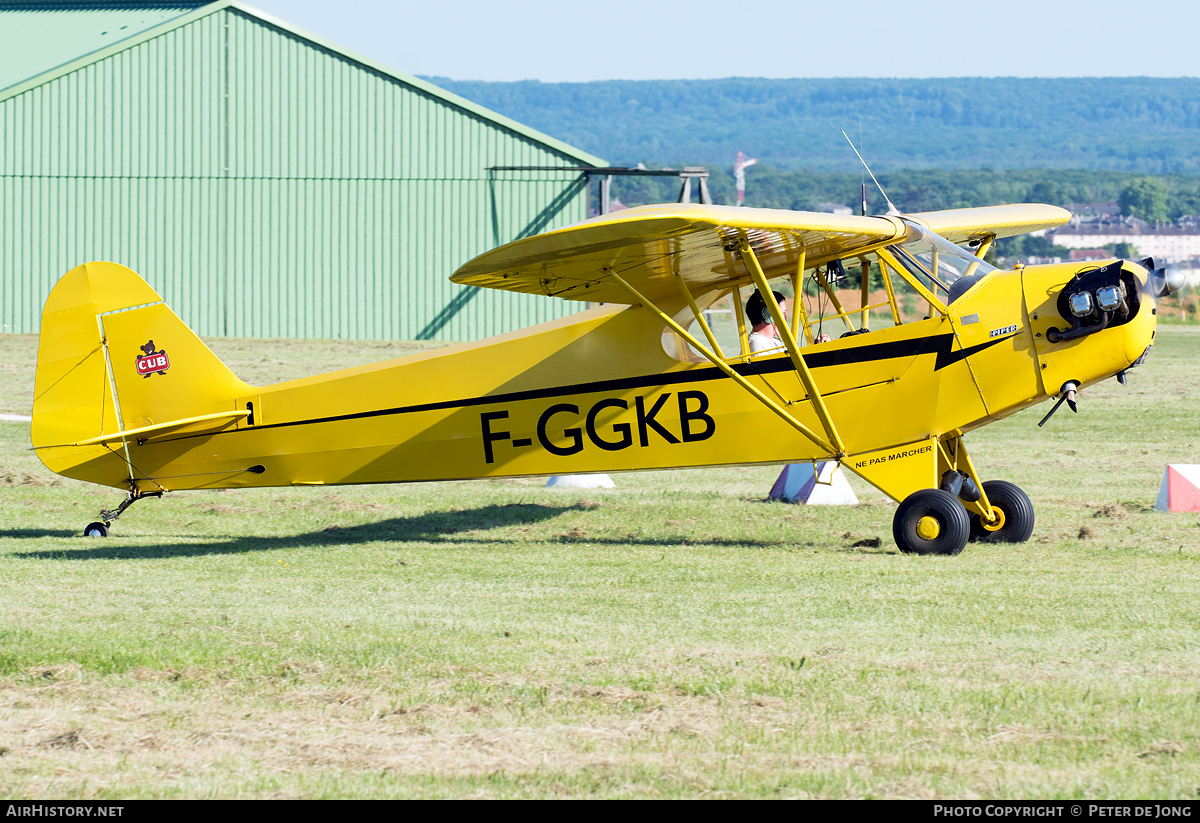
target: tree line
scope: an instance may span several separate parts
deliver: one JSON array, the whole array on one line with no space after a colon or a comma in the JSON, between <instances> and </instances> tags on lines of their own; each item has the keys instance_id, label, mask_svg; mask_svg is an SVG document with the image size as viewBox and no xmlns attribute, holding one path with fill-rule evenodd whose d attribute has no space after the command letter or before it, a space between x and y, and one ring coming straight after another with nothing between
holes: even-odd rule
<instances>
[{"instance_id":1,"label":"tree line","mask_svg":"<svg viewBox=\"0 0 1200 823\"><path fill-rule=\"evenodd\" d=\"M1123 170L1145 174L1200 173L1200 155L1194 150L1200 136L1200 78L952 78L912 79L818 78L792 79L732 78L718 80L614 81L567 83L464 81L433 77L429 81L618 165L730 164L739 149L780 171L855 172L858 162L840 132L844 129L861 148L876 173L907 168L1035 168Z\"/></svg>"},{"instance_id":2,"label":"tree line","mask_svg":"<svg viewBox=\"0 0 1200 823\"><path fill-rule=\"evenodd\" d=\"M882 187L899 210L906 213L1029 202L1065 205L1117 202L1121 213L1150 221L1174 221L1185 215L1200 215L1200 178L1187 175L1148 176L1126 171L1030 169L1005 170L981 169L910 169L876 174ZM746 206L754 207L818 211L832 204L847 205L857 214L861 209L861 191L865 179L868 213L885 213L887 205L871 180L860 173L822 173L782 170L760 163L746 169ZM642 177L614 177L612 192L626 206L676 201L680 184L675 178ZM732 167L709 167L708 188L715 204L731 204L737 201Z\"/></svg>"}]
</instances>

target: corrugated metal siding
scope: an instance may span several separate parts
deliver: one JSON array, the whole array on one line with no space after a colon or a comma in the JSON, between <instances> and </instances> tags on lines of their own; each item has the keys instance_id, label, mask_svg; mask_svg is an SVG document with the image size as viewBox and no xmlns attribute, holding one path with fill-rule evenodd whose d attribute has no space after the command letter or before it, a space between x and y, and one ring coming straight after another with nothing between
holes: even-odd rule
<instances>
[{"instance_id":1,"label":"corrugated metal siding","mask_svg":"<svg viewBox=\"0 0 1200 823\"><path fill-rule=\"evenodd\" d=\"M476 339L576 311L578 304L453 286L446 278L462 262L500 243L583 219L588 196L573 173L487 173L492 165L573 165L577 162L532 140L236 10L223 9L0 103L0 206L0 331L35 331L48 288L70 267L91 259L116 260L141 273L201 335Z\"/></svg>"},{"instance_id":2,"label":"corrugated metal siding","mask_svg":"<svg viewBox=\"0 0 1200 823\"><path fill-rule=\"evenodd\" d=\"M185 2L156 4L110 3L89 7L82 4L53 6L44 2L0 4L3 14L4 48L0 49L0 91L83 56L115 44L170 20L177 18L203 4L203 2Z\"/></svg>"},{"instance_id":3,"label":"corrugated metal siding","mask_svg":"<svg viewBox=\"0 0 1200 823\"><path fill-rule=\"evenodd\" d=\"M225 136L223 120L225 84L222 75L225 31L217 13L70 73L0 103L0 124L4 139L0 171L4 176L140 178L201 178L223 176Z\"/></svg>"}]
</instances>

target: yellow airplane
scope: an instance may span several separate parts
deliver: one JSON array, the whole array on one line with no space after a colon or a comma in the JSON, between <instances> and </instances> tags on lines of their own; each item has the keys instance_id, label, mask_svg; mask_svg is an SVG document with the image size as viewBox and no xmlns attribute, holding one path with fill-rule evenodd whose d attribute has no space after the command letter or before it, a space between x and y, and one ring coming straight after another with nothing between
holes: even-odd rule
<instances>
[{"instance_id":1,"label":"yellow airplane","mask_svg":"<svg viewBox=\"0 0 1200 823\"><path fill-rule=\"evenodd\" d=\"M1073 403L1076 391L1142 363L1155 337L1155 298L1168 292L1164 270L1122 260L995 269L982 259L994 239L1061 225L1070 215L1057 207L1027 204L896 216L854 216L696 205L643 206L511 243L471 260L452 276L453 282L590 302L594 306L572 316L490 339L265 387L248 386L225 367L137 274L115 263L93 262L68 271L49 294L42 318L32 429L33 448L46 467L65 476L127 490L126 500L84 531L100 537L131 502L175 490L402 482L835 460L898 502L892 530L901 551L920 554L958 554L969 540L1025 542L1035 525L1029 498L1011 482L982 481L963 441L967 432L1054 396ZM766 322L776 331L777 349L752 352L749 338ZM725 347L708 319L718 305L730 307ZM799 296L789 320L772 284ZM757 287L759 317L746 317L746 292Z\"/></svg>"}]
</instances>

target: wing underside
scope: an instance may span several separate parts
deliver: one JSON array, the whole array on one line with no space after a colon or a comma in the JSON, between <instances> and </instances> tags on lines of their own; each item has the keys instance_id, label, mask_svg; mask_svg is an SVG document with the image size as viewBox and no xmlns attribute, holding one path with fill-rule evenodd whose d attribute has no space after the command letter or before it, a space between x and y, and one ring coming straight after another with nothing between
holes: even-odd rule
<instances>
[{"instance_id":1,"label":"wing underside","mask_svg":"<svg viewBox=\"0 0 1200 823\"><path fill-rule=\"evenodd\" d=\"M803 251L806 268L903 239L907 230L899 218L888 216L860 216L699 205L659 205L631 209L504 245L465 264L451 278L454 283L595 302L631 303L630 293L610 278L615 272L652 302L678 294L677 274L695 295L748 279L737 244L744 235L768 278L794 274ZM936 212L912 215L954 243L991 236L1008 236L1062 224L1070 213L1052 206L1020 205Z\"/></svg>"},{"instance_id":2,"label":"wing underside","mask_svg":"<svg viewBox=\"0 0 1200 823\"><path fill-rule=\"evenodd\" d=\"M679 294L675 274L680 275L695 295L747 277L737 245L743 233L769 276L794 272L802 248L810 265L886 242L903 234L903 227L895 219L708 206L644 206L516 242L482 255L463 266L451 278L455 283L596 302L630 303L629 293L608 279L609 273L617 273L652 301Z\"/></svg>"}]
</instances>

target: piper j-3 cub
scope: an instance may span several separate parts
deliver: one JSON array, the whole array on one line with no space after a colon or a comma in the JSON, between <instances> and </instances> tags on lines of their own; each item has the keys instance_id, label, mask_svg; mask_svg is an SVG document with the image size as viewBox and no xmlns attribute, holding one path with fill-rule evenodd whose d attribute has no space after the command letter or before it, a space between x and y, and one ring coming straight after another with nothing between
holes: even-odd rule
<instances>
[{"instance_id":1,"label":"piper j-3 cub","mask_svg":"<svg viewBox=\"0 0 1200 823\"><path fill-rule=\"evenodd\" d=\"M1076 391L1142 363L1156 335L1155 298L1168 292L1165 273L1147 260L994 268L982 259L994 239L1063 224L1069 212L1045 205L1018 205L896 216L857 216L691 205L639 207L508 244L468 262L452 276L453 282L597 304L569 317L491 339L265 387L247 385L225 367L137 274L115 263L87 263L68 272L50 292L42 319L32 434L35 452L49 469L66 476L126 490L126 500L84 531L99 537L132 501L174 490L401 482L835 460L895 500L894 537L902 552L957 555L969 540L1022 542L1030 538L1035 514L1027 495L1009 482L982 479L964 444L967 432L1053 397L1073 403ZM778 333L778 350L751 353L743 299L756 286ZM730 306L725 346L706 317L717 304ZM773 288L804 298L788 318ZM858 291L843 288L857 273Z\"/></svg>"}]
</instances>

